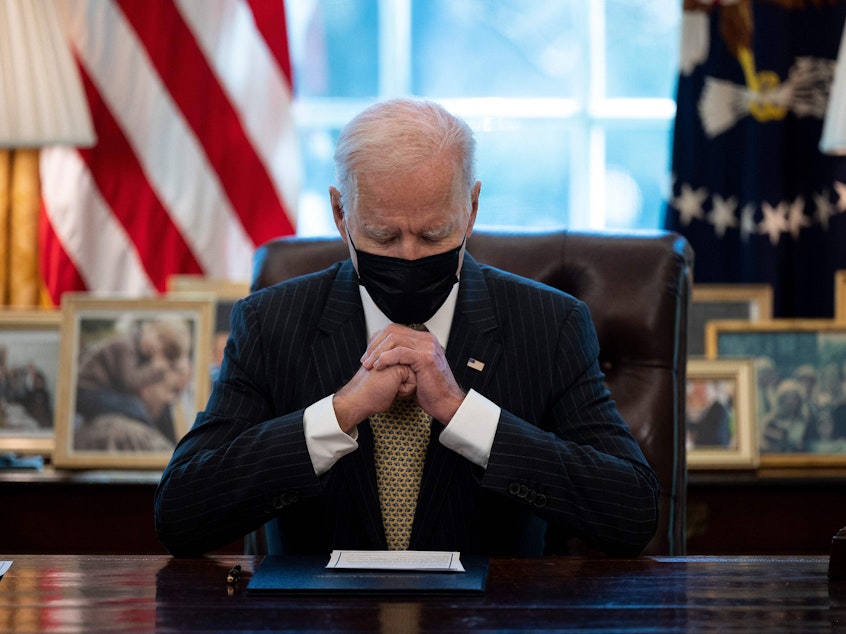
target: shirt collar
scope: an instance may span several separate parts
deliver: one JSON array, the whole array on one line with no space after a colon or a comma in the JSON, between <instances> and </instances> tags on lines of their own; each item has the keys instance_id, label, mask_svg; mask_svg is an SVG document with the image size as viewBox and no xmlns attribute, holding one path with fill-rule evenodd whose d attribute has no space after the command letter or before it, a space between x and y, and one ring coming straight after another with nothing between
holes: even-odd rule
<instances>
[{"instance_id":1,"label":"shirt collar","mask_svg":"<svg viewBox=\"0 0 846 634\"><path fill-rule=\"evenodd\" d=\"M446 300L431 318L423 323L426 327L438 340L442 348L446 349L457 300L459 283L455 282ZM376 305L365 288L359 284L360 294L363 306L368 336L368 340L377 332L392 323Z\"/></svg>"}]
</instances>

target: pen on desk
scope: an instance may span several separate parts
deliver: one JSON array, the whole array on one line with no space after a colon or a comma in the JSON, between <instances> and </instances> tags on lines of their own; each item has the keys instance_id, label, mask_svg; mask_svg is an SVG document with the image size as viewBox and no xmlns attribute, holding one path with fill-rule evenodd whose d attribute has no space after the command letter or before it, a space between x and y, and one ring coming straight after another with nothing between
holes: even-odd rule
<instances>
[{"instance_id":1,"label":"pen on desk","mask_svg":"<svg viewBox=\"0 0 846 634\"><path fill-rule=\"evenodd\" d=\"M231 584L235 584L239 581L240 577L241 565L236 565L229 570L227 577L227 583Z\"/></svg>"}]
</instances>

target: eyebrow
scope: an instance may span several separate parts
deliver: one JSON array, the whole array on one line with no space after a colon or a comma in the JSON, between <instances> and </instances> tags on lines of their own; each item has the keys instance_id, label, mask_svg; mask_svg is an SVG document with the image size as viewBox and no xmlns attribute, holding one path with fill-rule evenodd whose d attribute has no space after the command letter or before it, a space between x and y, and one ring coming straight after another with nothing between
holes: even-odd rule
<instances>
[{"instance_id":1,"label":"eyebrow","mask_svg":"<svg viewBox=\"0 0 846 634\"><path fill-rule=\"evenodd\" d=\"M367 224L362 224L362 232L372 239L387 239L394 236L395 232L391 230L382 228Z\"/></svg>"},{"instance_id":2,"label":"eyebrow","mask_svg":"<svg viewBox=\"0 0 846 634\"><path fill-rule=\"evenodd\" d=\"M445 225L443 226L422 230L421 235L427 238L432 239L442 239L450 235L453 230L453 225Z\"/></svg>"},{"instance_id":3,"label":"eyebrow","mask_svg":"<svg viewBox=\"0 0 846 634\"><path fill-rule=\"evenodd\" d=\"M396 231L379 227L373 225L363 224L361 228L363 232L372 239L388 239L394 237L397 233ZM442 239L450 235L453 229L453 224L424 229L418 234L428 239Z\"/></svg>"}]
</instances>

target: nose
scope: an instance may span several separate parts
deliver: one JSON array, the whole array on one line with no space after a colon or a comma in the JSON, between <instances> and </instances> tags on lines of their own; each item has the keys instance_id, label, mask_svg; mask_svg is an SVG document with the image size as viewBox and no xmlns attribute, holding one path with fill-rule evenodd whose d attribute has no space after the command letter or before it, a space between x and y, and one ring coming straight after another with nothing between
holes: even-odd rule
<instances>
[{"instance_id":1,"label":"nose","mask_svg":"<svg viewBox=\"0 0 846 634\"><path fill-rule=\"evenodd\" d=\"M424 255L420 241L412 235L406 235L400 240L399 247L399 253L397 257L409 260L415 260L425 256Z\"/></svg>"}]
</instances>

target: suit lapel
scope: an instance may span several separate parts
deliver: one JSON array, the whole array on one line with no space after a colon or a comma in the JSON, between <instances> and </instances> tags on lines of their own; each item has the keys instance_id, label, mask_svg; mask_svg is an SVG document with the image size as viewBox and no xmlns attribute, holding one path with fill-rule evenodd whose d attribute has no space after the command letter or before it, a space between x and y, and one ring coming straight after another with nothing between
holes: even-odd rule
<instances>
[{"instance_id":1,"label":"suit lapel","mask_svg":"<svg viewBox=\"0 0 846 634\"><path fill-rule=\"evenodd\" d=\"M327 298L326 305L318 325L318 333L312 347L311 354L319 385L319 394L332 394L350 380L360 366L360 358L366 347L366 327L355 272L351 262L347 260L342 264ZM359 426L359 448L338 461L332 470L331 482L337 483L340 487L331 485L330 498L335 494L350 495L355 499L346 501L345 507L356 509L371 543L386 547L377 492L369 425L365 422ZM339 517L338 522L345 522L350 519ZM346 527L338 526L336 530L343 532Z\"/></svg>"},{"instance_id":2,"label":"suit lapel","mask_svg":"<svg viewBox=\"0 0 846 634\"><path fill-rule=\"evenodd\" d=\"M354 270L351 263L348 259L341 266L330 290L318 326L318 333L315 337L311 352L312 360L318 380L320 393L325 394L333 393L341 386L348 382L360 365L360 356L366 348L366 327Z\"/></svg>"},{"instance_id":3,"label":"suit lapel","mask_svg":"<svg viewBox=\"0 0 846 634\"><path fill-rule=\"evenodd\" d=\"M466 390L474 389L481 392L498 364L503 348L497 332L497 324L492 302L484 276L477 262L467 253L461 275L458 300L446 352L448 362L459 385ZM468 482L455 480L455 472L461 458L458 454L441 445L437 438L437 433L433 433L428 452L418 503L419 512L415 517L411 547L424 547L439 520L441 506L451 500L464 498L450 493L453 486L468 486ZM476 369L480 363L484 364L481 370ZM434 423L436 429L441 423Z\"/></svg>"},{"instance_id":4,"label":"suit lapel","mask_svg":"<svg viewBox=\"0 0 846 634\"><path fill-rule=\"evenodd\" d=\"M502 350L493 304L485 278L477 262L468 253L462 270L458 300L446 352L447 359L460 386L467 391L474 389L481 392L491 377L499 361Z\"/></svg>"}]
</instances>

